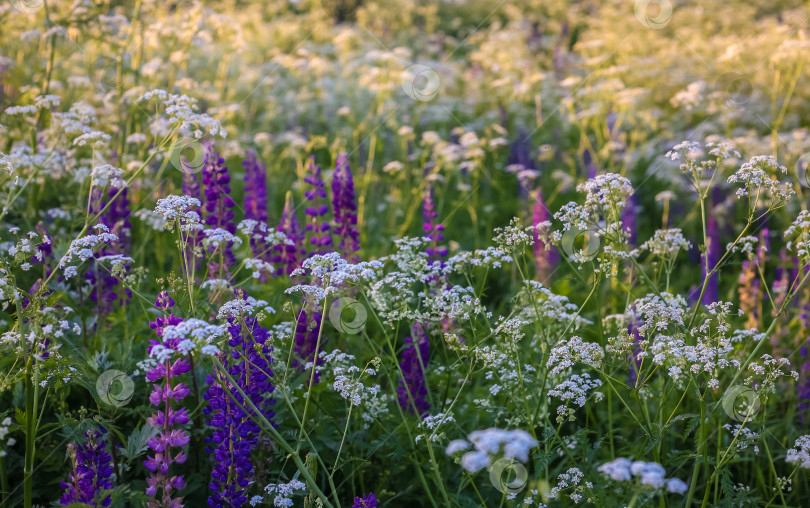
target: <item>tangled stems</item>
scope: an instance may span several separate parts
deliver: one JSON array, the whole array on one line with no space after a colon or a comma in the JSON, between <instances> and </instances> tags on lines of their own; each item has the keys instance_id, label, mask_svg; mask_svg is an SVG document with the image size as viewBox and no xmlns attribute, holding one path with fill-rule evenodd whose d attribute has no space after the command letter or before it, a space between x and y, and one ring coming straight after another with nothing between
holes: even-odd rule
<instances>
[{"instance_id":1,"label":"tangled stems","mask_svg":"<svg viewBox=\"0 0 810 508\"><path fill-rule=\"evenodd\" d=\"M308 384L304 407L299 430L298 441L298 449L300 449L300 445L305 423L310 400L312 387L315 381L317 363L319 355L324 323L324 319L322 318L319 324L319 328L315 347L312 358L313 363ZM324 296L324 302L321 315L326 315L327 311L328 296Z\"/></svg>"},{"instance_id":2,"label":"tangled stems","mask_svg":"<svg viewBox=\"0 0 810 508\"><path fill-rule=\"evenodd\" d=\"M398 375L397 379L403 382L407 391L409 399L415 412L418 411L413 397L405 382L405 375L397 359L396 352L394 348L392 339L388 333L368 300L364 294L367 306L372 309L372 314L384 333L386 341L393 363L397 369ZM432 446L428 443L427 449L431 460L431 465L436 476L436 482L446 504L450 504L449 497L446 491L444 483L441 476ZM437 506L427 485L426 480L419 464L415 463L415 468L427 495L433 506ZM400 404L394 404L398 411L407 432L410 444L414 442L407 420L404 410ZM394 380L389 376L389 381L392 391L395 391Z\"/></svg>"},{"instance_id":3,"label":"tangled stems","mask_svg":"<svg viewBox=\"0 0 810 508\"><path fill-rule=\"evenodd\" d=\"M748 420L748 416L742 423L736 434L711 473L708 461L705 422L705 411L703 401L703 397L699 395L701 412L700 433L701 437L699 442L701 443L706 471L707 480L702 507L707 507L710 490L710 483L716 478L722 462L736 442L737 437ZM810 270L801 280L792 287L779 309L775 314L768 328L764 333L764 337L770 336L776 326L778 319L799 291L810 276ZM734 386L740 375L755 357L763 346L768 341L760 340L737 370L729 385ZM693 470L688 494L686 500L686 506L689 506L695 491L700 467L700 463L696 461ZM713 410L723 402L717 401L714 406Z\"/></svg>"},{"instance_id":4,"label":"tangled stems","mask_svg":"<svg viewBox=\"0 0 810 508\"><path fill-rule=\"evenodd\" d=\"M289 399L289 394L285 389L287 385L286 382L282 381L277 388L281 392L283 396L282 398L286 404L290 414L293 418L296 425L301 425L301 421L298 417ZM327 476L336 503L339 507L340 505L336 487L333 481L334 472ZM269 374L261 366L251 362L250 358L245 358L245 360L251 367L256 369L260 373L267 375ZM311 440L308 433L305 429L303 437L314 451L315 445ZM323 461L320 454L314 454L315 458L324 470L327 470L327 466ZM259 423L255 418L253 423Z\"/></svg>"},{"instance_id":5,"label":"tangled stems","mask_svg":"<svg viewBox=\"0 0 810 508\"><path fill-rule=\"evenodd\" d=\"M25 414L26 418L25 435L24 476L23 484L24 502L24 508L32 508L33 482L33 467L35 456L35 444L37 424L37 412L40 386L33 367L34 353L33 348L26 357L25 376ZM22 328L24 321L20 321L23 310L19 298L15 302L18 320L14 327ZM12 281L16 288L16 282L12 276Z\"/></svg>"},{"instance_id":6,"label":"tangled stems","mask_svg":"<svg viewBox=\"0 0 810 508\"><path fill-rule=\"evenodd\" d=\"M334 506L323 493L299 456L298 451L292 448L283 437L267 419L253 402L245 393L235 380L227 371L224 366L218 358L214 357L214 363L218 370L239 393L251 410L246 412L255 422L260 423L261 429L267 432L292 458L302 476L306 479L308 486L319 498L324 505L329 508L334 508ZM229 391L225 391L237 406L239 403L234 394ZM334 493L338 508L340 507L336 493Z\"/></svg>"}]
</instances>

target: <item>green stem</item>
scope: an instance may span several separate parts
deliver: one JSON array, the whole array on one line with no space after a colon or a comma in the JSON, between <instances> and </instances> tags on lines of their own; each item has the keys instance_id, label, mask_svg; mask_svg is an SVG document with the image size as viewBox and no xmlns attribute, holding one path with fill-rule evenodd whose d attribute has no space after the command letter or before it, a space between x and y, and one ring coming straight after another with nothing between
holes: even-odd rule
<instances>
[{"instance_id":1,"label":"green stem","mask_svg":"<svg viewBox=\"0 0 810 508\"><path fill-rule=\"evenodd\" d=\"M219 360L214 356L214 363L221 373L228 379L231 384L240 394L252 411L247 411L252 419L260 421L262 430L267 432L276 442L281 448L291 456L302 476L307 480L308 486L320 499L328 508L334 508L334 506L323 493L299 456L297 451L292 447L266 418L228 372ZM225 391L238 405L239 402L229 389ZM340 507L339 501L335 498L338 508Z\"/></svg>"}]
</instances>

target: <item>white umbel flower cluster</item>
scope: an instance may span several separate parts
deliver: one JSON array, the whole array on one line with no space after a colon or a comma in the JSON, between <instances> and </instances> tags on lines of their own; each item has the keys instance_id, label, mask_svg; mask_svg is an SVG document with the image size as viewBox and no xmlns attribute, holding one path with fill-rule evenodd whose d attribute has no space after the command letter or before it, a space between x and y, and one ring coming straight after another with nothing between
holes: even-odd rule
<instances>
[{"instance_id":1,"label":"white umbel flower cluster","mask_svg":"<svg viewBox=\"0 0 810 508\"><path fill-rule=\"evenodd\" d=\"M794 447L788 450L785 459L787 463L794 463L805 469L810 469L810 435L803 435L796 439Z\"/></svg>"},{"instance_id":2,"label":"white umbel flower cluster","mask_svg":"<svg viewBox=\"0 0 810 508\"><path fill-rule=\"evenodd\" d=\"M676 478L665 479L666 471L663 466L655 462L632 461L626 458L621 457L600 465L598 470L608 476L615 481L630 481L634 478L638 479L640 484L655 489L666 488L667 492L682 494L688 489L687 484L681 480Z\"/></svg>"},{"instance_id":3,"label":"white umbel flower cluster","mask_svg":"<svg viewBox=\"0 0 810 508\"><path fill-rule=\"evenodd\" d=\"M454 440L446 447L446 454L453 455L459 452L473 448L462 456L461 461L462 467L469 472L474 473L488 466L494 458L501 455L506 458L517 460L526 463L529 459L529 451L540 443L527 432L521 429L507 430L495 428L490 428L484 430L474 431L468 435L468 441L462 440Z\"/></svg>"}]
</instances>

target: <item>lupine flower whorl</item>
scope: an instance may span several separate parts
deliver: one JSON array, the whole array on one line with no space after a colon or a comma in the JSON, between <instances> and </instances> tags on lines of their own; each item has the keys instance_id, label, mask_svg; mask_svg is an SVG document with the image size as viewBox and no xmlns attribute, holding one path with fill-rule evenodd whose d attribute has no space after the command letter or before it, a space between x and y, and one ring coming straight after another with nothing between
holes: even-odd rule
<instances>
[{"instance_id":1,"label":"lupine flower whorl","mask_svg":"<svg viewBox=\"0 0 810 508\"><path fill-rule=\"evenodd\" d=\"M598 170L597 165L593 162L593 158L590 150L585 148L583 155L583 160L588 181L596 177Z\"/></svg>"},{"instance_id":2,"label":"lupine flower whorl","mask_svg":"<svg viewBox=\"0 0 810 508\"><path fill-rule=\"evenodd\" d=\"M305 253L303 246L305 235L295 214L295 208L293 202L292 194L289 190L286 195L284 208L282 214L281 223L277 226L277 230L284 233L292 244L282 244L274 246L274 249L277 253L272 257L272 262L279 264L279 274L284 273L289 275L300 265L301 259Z\"/></svg>"},{"instance_id":3,"label":"lupine flower whorl","mask_svg":"<svg viewBox=\"0 0 810 508\"><path fill-rule=\"evenodd\" d=\"M365 494L360 497L355 497L353 503L352 508L377 508L380 504L376 498L374 493L368 493L370 494Z\"/></svg>"},{"instance_id":4,"label":"lupine flower whorl","mask_svg":"<svg viewBox=\"0 0 810 508\"><path fill-rule=\"evenodd\" d=\"M721 256L720 251L721 248L719 226L716 218L712 215L707 218L707 243L705 257L701 263L704 281L708 273L706 267L708 262L708 270L712 270L716 266L719 261ZM703 305L708 305L719 300L718 277L718 273L716 272L711 275L708 281L702 302Z\"/></svg>"},{"instance_id":5,"label":"lupine flower whorl","mask_svg":"<svg viewBox=\"0 0 810 508\"><path fill-rule=\"evenodd\" d=\"M180 358L172 362L172 357L179 344L179 339L156 340L152 339L148 350L150 355L156 358L157 364L146 373L147 380L155 384L148 400L159 409L147 419L147 423L158 430L156 435L146 443L153 453L142 463L152 473L147 480L146 494L151 498L147 503L150 508L164 507L177 508L184 506L182 497L173 497L173 493L186 487L183 476L168 476L171 464L183 464L188 457L181 449L172 455L172 448L183 448L190 442L189 434L184 429L171 429L176 425L188 424L189 418L185 408L175 409L170 406L172 401L179 402L191 392L185 383L172 384L174 378L190 371L190 365L185 359ZM158 337L162 339L165 327L179 324L182 320L166 312L175 304L166 292L161 292L156 301L156 306L164 311L164 316L149 324L154 329Z\"/></svg>"},{"instance_id":6,"label":"lupine flower whorl","mask_svg":"<svg viewBox=\"0 0 810 508\"><path fill-rule=\"evenodd\" d=\"M405 347L402 352L402 358L400 365L404 379L400 378L397 390L399 404L413 413L415 408L417 414L421 416L429 410L430 405L427 399L427 387L425 377L425 371L427 367L429 351L429 341L423 325L418 323L413 326L413 338L407 336Z\"/></svg>"},{"instance_id":7,"label":"lupine flower whorl","mask_svg":"<svg viewBox=\"0 0 810 508\"><path fill-rule=\"evenodd\" d=\"M105 191L101 189L94 189L90 213L99 213L106 208L99 218L101 223L108 228L109 232L117 236L117 240L108 243L93 256L97 258L116 255L128 255L130 251L130 233L131 227L129 202L126 188L121 190L111 187ZM112 311L114 302L118 300L121 305L126 305L133 295L130 289L124 289L123 294L119 295L118 286L120 282L119 278L115 276L97 262L90 267L85 276L91 285L90 299L96 306L99 313L108 313ZM124 268L129 270L129 264L125 264Z\"/></svg>"},{"instance_id":8,"label":"lupine flower whorl","mask_svg":"<svg viewBox=\"0 0 810 508\"><path fill-rule=\"evenodd\" d=\"M626 197L626 204L621 213L621 219L623 231L625 232L630 246L635 246L637 239L637 217L638 211L637 198L635 192Z\"/></svg>"},{"instance_id":9,"label":"lupine flower whorl","mask_svg":"<svg viewBox=\"0 0 810 508\"><path fill-rule=\"evenodd\" d=\"M205 224L213 229L223 229L232 235L236 233L236 226L233 221L234 213L232 208L236 205L230 195L230 177L228 168L224 165L225 161L210 143L205 146L206 158L202 170L202 180L205 187L204 192ZM228 270L235 262L235 257L232 251L233 241L228 241L223 245L209 247L209 252L217 252L209 261L209 278L226 278Z\"/></svg>"},{"instance_id":10,"label":"lupine flower whorl","mask_svg":"<svg viewBox=\"0 0 810 508\"><path fill-rule=\"evenodd\" d=\"M206 440L208 444L206 451L214 456L214 464L209 485L208 505L215 508L241 507L248 501L247 488L252 481L255 470L251 458L251 452L257 446L260 428L251 418L252 410L241 393L222 372L215 372L207 377L208 389L204 397L210 403L203 410L214 431ZM275 414L271 408L275 401L268 396L275 390L271 380L272 373L270 369L269 346L259 353L255 347L265 345L268 337L268 331L259 325L255 317L240 319L229 317L229 355L222 355L223 365L242 391L270 422ZM245 291L237 290L234 294L246 300Z\"/></svg>"},{"instance_id":11,"label":"lupine flower whorl","mask_svg":"<svg viewBox=\"0 0 810 508\"><path fill-rule=\"evenodd\" d=\"M245 218L265 222L267 221L267 200L266 177L266 167L262 162L258 160L255 152L249 150L246 154L246 159L243 163L245 170L245 190L244 194Z\"/></svg>"},{"instance_id":12,"label":"lupine flower whorl","mask_svg":"<svg viewBox=\"0 0 810 508\"><path fill-rule=\"evenodd\" d=\"M337 158L336 168L332 182L333 205L334 217L337 226L334 232L341 237L339 248L347 254L359 250L359 234L356 226L357 222L357 205L352 174L346 153L340 153Z\"/></svg>"},{"instance_id":13,"label":"lupine flower whorl","mask_svg":"<svg viewBox=\"0 0 810 508\"><path fill-rule=\"evenodd\" d=\"M428 238L431 242L431 246L425 250L431 259L435 260L447 256L447 247L437 245L444 240L443 232L444 230L444 225L435 221L437 214L433 197L432 187L428 184L425 190L423 205L423 228L424 236Z\"/></svg>"},{"instance_id":14,"label":"lupine flower whorl","mask_svg":"<svg viewBox=\"0 0 810 508\"><path fill-rule=\"evenodd\" d=\"M303 308L299 310L297 317L294 340L294 352L299 356L292 363L294 367L304 370L307 363L314 362L313 368L318 365L323 365L323 358L319 356L315 359L315 353L318 343L318 338L322 324L322 314L316 311L312 311L308 312ZM313 383L318 383L320 379L320 373L316 371L313 379ZM321 336L321 344L320 351L323 351L323 347L327 342L325 337Z\"/></svg>"},{"instance_id":15,"label":"lupine flower whorl","mask_svg":"<svg viewBox=\"0 0 810 508\"><path fill-rule=\"evenodd\" d=\"M32 264L42 263L44 265L43 276L46 278L50 276L53 268L53 244L49 235L43 222L39 221L36 226L36 230L42 239L36 250L35 255L29 259ZM29 290L28 294L32 295L36 294L42 286L43 278L39 278L34 283ZM23 302L23 308L27 308L30 303L28 296L25 296Z\"/></svg>"},{"instance_id":16,"label":"lupine flower whorl","mask_svg":"<svg viewBox=\"0 0 810 508\"><path fill-rule=\"evenodd\" d=\"M197 230L189 233L188 232L186 252L184 254L186 258L186 262L190 270L192 265L192 258L196 256L194 263L195 267L201 266L200 260L204 259L204 250L202 249L203 231ZM196 173L187 172L183 172L182 183L182 191L183 195L200 200L201 192L200 181ZM201 218L200 211L194 210L188 213L194 213Z\"/></svg>"},{"instance_id":17,"label":"lupine flower whorl","mask_svg":"<svg viewBox=\"0 0 810 508\"><path fill-rule=\"evenodd\" d=\"M534 159L531 154L531 138L524 129L520 129L516 140L512 143L510 153L507 160L508 164L506 168L508 172L516 174L518 182L518 194L521 201L530 197L530 183L540 174L535 169L535 164Z\"/></svg>"},{"instance_id":18,"label":"lupine flower whorl","mask_svg":"<svg viewBox=\"0 0 810 508\"><path fill-rule=\"evenodd\" d=\"M740 300L739 308L749 317L746 324L747 329L757 328L759 320L761 296L760 293L760 281L758 275L755 261L746 259L742 262L741 271L738 280L738 292Z\"/></svg>"},{"instance_id":19,"label":"lupine flower whorl","mask_svg":"<svg viewBox=\"0 0 810 508\"><path fill-rule=\"evenodd\" d=\"M266 167L257 157L255 151L247 151L247 157L243 164L245 171L244 201L245 219L254 220L265 225L267 221L267 192ZM254 257L265 260L269 260L268 246L263 240L251 237L250 243Z\"/></svg>"},{"instance_id":20,"label":"lupine flower whorl","mask_svg":"<svg viewBox=\"0 0 810 508\"><path fill-rule=\"evenodd\" d=\"M810 358L808 358L808 347L805 343L800 349L801 357L803 361L800 371L800 379L796 387L797 393L797 398L799 399L798 410L800 423L804 425L806 421L808 408L810 410Z\"/></svg>"},{"instance_id":21,"label":"lupine flower whorl","mask_svg":"<svg viewBox=\"0 0 810 508\"><path fill-rule=\"evenodd\" d=\"M321 254L327 252L332 245L332 239L329 222L324 219L329 210L325 185L321 173L321 168L314 161L314 156L311 156L307 168L308 175L304 180L312 187L304 193L309 203L305 210L307 217L306 231L309 232L309 242L313 249L309 254Z\"/></svg>"},{"instance_id":22,"label":"lupine flower whorl","mask_svg":"<svg viewBox=\"0 0 810 508\"><path fill-rule=\"evenodd\" d=\"M552 244L547 244L541 240L539 232L537 228L540 224L550 220L549 212L544 201L541 188L537 188L535 192L535 197L533 205L533 210L532 225L536 228L533 232L534 240L534 244L533 249L539 280L546 280L550 275L559 258L559 254L556 248Z\"/></svg>"},{"instance_id":23,"label":"lupine flower whorl","mask_svg":"<svg viewBox=\"0 0 810 508\"><path fill-rule=\"evenodd\" d=\"M638 329L638 319L634 317L628 327L628 333L632 340L632 345L630 353L630 370L628 380L629 387L636 387L638 378L638 372L642 364L643 351L639 344L641 342L642 338Z\"/></svg>"},{"instance_id":24,"label":"lupine flower whorl","mask_svg":"<svg viewBox=\"0 0 810 508\"><path fill-rule=\"evenodd\" d=\"M66 506L76 503L82 503L97 507L106 507L111 505L111 495L106 491L113 490L111 457L106 451L106 442L100 432L90 430L85 433L86 442L76 445L72 443L68 444L68 452L71 460L72 470L67 481L62 481L59 486L65 490L60 498L61 505Z\"/></svg>"}]
</instances>

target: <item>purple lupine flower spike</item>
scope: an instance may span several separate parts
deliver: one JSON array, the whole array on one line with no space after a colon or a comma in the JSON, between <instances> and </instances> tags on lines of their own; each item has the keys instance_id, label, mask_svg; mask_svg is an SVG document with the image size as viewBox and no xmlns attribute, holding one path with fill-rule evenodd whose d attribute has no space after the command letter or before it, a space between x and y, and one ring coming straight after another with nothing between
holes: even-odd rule
<instances>
[{"instance_id":1,"label":"purple lupine flower spike","mask_svg":"<svg viewBox=\"0 0 810 508\"><path fill-rule=\"evenodd\" d=\"M282 215L281 222L277 227L277 230L284 233L292 244L277 245L273 248L277 253L272 257L272 262L279 265L279 274L284 273L290 275L292 271L299 267L302 257L305 253L303 246L305 235L295 214L295 208L293 202L292 194L289 190L286 195L285 204Z\"/></svg>"},{"instance_id":2,"label":"purple lupine flower spike","mask_svg":"<svg viewBox=\"0 0 810 508\"><path fill-rule=\"evenodd\" d=\"M204 235L202 231L198 230L188 234L186 251L184 255L186 259L185 262L189 270L193 270L202 265L202 261L204 258L204 251L202 248ZM182 194L197 199L201 199L201 191L200 180L196 173L187 172L183 172L182 185ZM194 210L188 213L194 213L201 218L201 211Z\"/></svg>"},{"instance_id":3,"label":"purple lupine flower spike","mask_svg":"<svg viewBox=\"0 0 810 508\"><path fill-rule=\"evenodd\" d=\"M427 368L429 349L429 341L423 325L418 323L413 326L413 338L407 336L405 348L402 353L402 359L400 365L404 379L400 378L399 385L397 389L399 405L407 409L412 413L416 412L420 416L428 411L430 407L427 397L427 388L424 368Z\"/></svg>"},{"instance_id":4,"label":"purple lupine flower spike","mask_svg":"<svg viewBox=\"0 0 810 508\"><path fill-rule=\"evenodd\" d=\"M305 210L308 219L305 227L309 235L309 242L312 247L310 254L322 254L329 251L332 244L331 227L329 223L324 217L328 212L327 195L320 167L314 163L314 156L310 156L305 182L312 187L304 193L309 203Z\"/></svg>"},{"instance_id":5,"label":"purple lupine flower spike","mask_svg":"<svg viewBox=\"0 0 810 508\"><path fill-rule=\"evenodd\" d=\"M30 257L30 262L33 264L43 263L44 267L44 277L46 278L51 275L53 267L53 243L42 221L36 224L36 231L43 238L38 246L34 255ZM41 287L43 282L43 278L38 278L31 287L28 292L29 295L34 295ZM27 308L30 303L28 296L23 296L23 308Z\"/></svg>"},{"instance_id":6,"label":"purple lupine flower spike","mask_svg":"<svg viewBox=\"0 0 810 508\"><path fill-rule=\"evenodd\" d=\"M38 234L43 238L42 242L38 245L36 254L29 259L33 264L39 263L46 263L51 260L53 260L53 244L51 239L43 222L39 221L35 228ZM50 274L50 266L46 266L46 270L48 275Z\"/></svg>"},{"instance_id":7,"label":"purple lupine flower spike","mask_svg":"<svg viewBox=\"0 0 810 508\"><path fill-rule=\"evenodd\" d=\"M210 404L202 411L207 415L209 425L214 428L213 434L205 439L208 444L207 452L213 454L215 459L209 486L211 492L207 504L212 507L241 507L248 501L247 490L255 472L250 453L256 448L261 429L251 418L256 416L240 391L244 393L270 422L275 414L271 408L275 401L265 396L274 390L271 380L272 373L267 355L259 353L255 347L265 347L268 336L267 330L259 325L255 317L247 317L238 320L234 317L228 317L230 355L221 354L222 362L229 375L235 380L240 390L236 389L220 371L206 377L210 387L204 397ZM244 291L236 290L236 296L246 299ZM268 353L271 348L267 346L264 352Z\"/></svg>"},{"instance_id":8,"label":"purple lupine flower spike","mask_svg":"<svg viewBox=\"0 0 810 508\"><path fill-rule=\"evenodd\" d=\"M593 158L590 149L585 149L583 156L583 160L585 167L587 178L588 180L595 178L597 174L597 165L593 162Z\"/></svg>"},{"instance_id":9,"label":"purple lupine flower spike","mask_svg":"<svg viewBox=\"0 0 810 508\"><path fill-rule=\"evenodd\" d=\"M721 248L720 241L720 235L718 222L715 216L712 215L707 218L707 243L705 257L701 262L703 278L706 279L707 273L707 264L710 271L716 266L720 259L720 252ZM717 301L719 297L718 280L718 273L716 272L709 278L702 302L703 305L708 305Z\"/></svg>"},{"instance_id":10,"label":"purple lupine flower spike","mask_svg":"<svg viewBox=\"0 0 810 508\"><path fill-rule=\"evenodd\" d=\"M59 486L65 490L60 498L60 505L67 506L76 503L82 503L97 507L106 507L111 505L111 495L107 492L113 489L111 457L106 451L106 443L101 432L90 430L85 433L86 442L78 445L68 444L68 452L71 458L72 470L67 481L62 481Z\"/></svg>"},{"instance_id":11,"label":"purple lupine flower spike","mask_svg":"<svg viewBox=\"0 0 810 508\"><path fill-rule=\"evenodd\" d=\"M318 338L322 324L322 314L316 311L307 311L303 309L299 309L296 322L294 341L294 351L299 357L293 360L293 366L303 370L306 368L306 364L315 361L314 366L322 365L324 360L319 356L316 360L315 353L318 342ZM316 371L313 379L313 383L318 383L320 379L320 373ZM321 335L321 352L328 341Z\"/></svg>"},{"instance_id":12,"label":"purple lupine flower spike","mask_svg":"<svg viewBox=\"0 0 810 508\"><path fill-rule=\"evenodd\" d=\"M355 497L353 503L352 508L377 508L380 504L376 498L374 493L368 493L370 494L365 494L361 497Z\"/></svg>"},{"instance_id":13,"label":"purple lupine flower spike","mask_svg":"<svg viewBox=\"0 0 810 508\"><path fill-rule=\"evenodd\" d=\"M431 259L436 260L447 256L447 248L438 244L444 240L443 230L444 232L444 224L434 222L437 216L431 185L430 187L429 183L425 190L423 205L423 228L424 236L430 240L431 246L426 249L426 253Z\"/></svg>"},{"instance_id":14,"label":"purple lupine flower spike","mask_svg":"<svg viewBox=\"0 0 810 508\"><path fill-rule=\"evenodd\" d=\"M808 349L807 345L803 345L800 349L801 356L804 361L800 370L800 380L797 386L797 396L799 400L798 408L799 410L799 420L802 425L805 423L807 415L807 410L810 409L810 359L808 359Z\"/></svg>"},{"instance_id":15,"label":"purple lupine flower spike","mask_svg":"<svg viewBox=\"0 0 810 508\"><path fill-rule=\"evenodd\" d=\"M108 228L109 232L118 236L118 240L109 243L94 255L95 258L119 254L128 255L130 251L130 233L131 227L129 202L126 188L121 191L115 188L109 188L106 192L102 189L95 189L91 207L91 213L98 213L106 206L104 213L100 217L101 223ZM128 304L132 295L131 290L125 288L122 294L118 289L120 280L95 262L85 275L91 286L90 299L96 306L98 312L104 314L112 312L114 302L118 301L120 305ZM124 269L129 270L129 265L125 265Z\"/></svg>"},{"instance_id":16,"label":"purple lupine flower spike","mask_svg":"<svg viewBox=\"0 0 810 508\"><path fill-rule=\"evenodd\" d=\"M531 155L531 141L530 137L524 129L519 130L517 139L512 143L510 153L508 159L507 171L516 174L518 183L518 195L521 200L529 198L531 185L530 184L539 176L539 172L535 168L534 158Z\"/></svg>"},{"instance_id":17,"label":"purple lupine flower spike","mask_svg":"<svg viewBox=\"0 0 810 508\"><path fill-rule=\"evenodd\" d=\"M638 208L636 194L630 194L627 198L626 204L621 213L621 220L623 229L627 236L627 239L630 246L635 246L637 239L637 224Z\"/></svg>"},{"instance_id":18,"label":"purple lupine flower spike","mask_svg":"<svg viewBox=\"0 0 810 508\"><path fill-rule=\"evenodd\" d=\"M183 464L188 456L180 449L173 454L172 448L183 448L190 442L190 436L184 429L171 428L177 425L185 425L189 420L188 414L185 408L174 409L171 405L172 401L179 402L191 392L185 383L175 383L174 378L190 371L190 363L182 358L172 361L172 352L177 350L180 339L172 337L162 341L165 327L179 324L183 320L167 313L174 303L165 291L159 294L155 304L164 311L164 316L149 324L160 340L151 339L148 351L151 356L157 347L161 347L162 354L156 354L158 363L146 373L147 380L155 384L148 400L159 409L147 419L147 424L159 430L146 444L154 452L142 463L151 473L147 481L146 495L151 498L146 504L151 508L163 507L178 508L184 507L182 497L173 497L174 492L186 488L183 476L169 476L169 471L172 464Z\"/></svg>"},{"instance_id":19,"label":"purple lupine flower spike","mask_svg":"<svg viewBox=\"0 0 810 508\"><path fill-rule=\"evenodd\" d=\"M633 317L633 321L628 326L628 333L632 340L632 347L630 355L630 371L628 381L630 387L635 388L638 378L638 371L641 367L642 363L642 350L639 344L642 339L637 327L638 323L637 319Z\"/></svg>"},{"instance_id":20,"label":"purple lupine flower spike","mask_svg":"<svg viewBox=\"0 0 810 508\"><path fill-rule=\"evenodd\" d=\"M232 208L236 205L230 195L230 177L228 168L224 165L225 161L210 143L205 146L206 158L205 163L202 168L202 180L205 187L204 191L205 211L204 223L212 229L220 228L232 234L236 234L236 226L233 221L234 213ZM226 245L217 247L213 246L208 247L210 252L218 251L209 261L209 278L226 278L229 269L235 262L235 257L232 250L232 242L228 242Z\"/></svg>"},{"instance_id":21,"label":"purple lupine flower spike","mask_svg":"<svg viewBox=\"0 0 810 508\"><path fill-rule=\"evenodd\" d=\"M359 234L356 227L357 221L357 205L352 174L346 153L340 153L337 158L336 168L332 182L333 206L334 217L336 225L335 233L341 238L339 248L346 254L359 250Z\"/></svg>"},{"instance_id":22,"label":"purple lupine flower spike","mask_svg":"<svg viewBox=\"0 0 810 508\"><path fill-rule=\"evenodd\" d=\"M541 282L547 280L559 259L559 254L556 248L552 244L547 245L539 238L539 234L537 230L534 231L534 254L538 278ZM543 198L542 191L539 187L535 192L535 197L533 205L533 218L532 223L535 228L540 224L549 220L549 212Z\"/></svg>"},{"instance_id":23,"label":"purple lupine flower spike","mask_svg":"<svg viewBox=\"0 0 810 508\"><path fill-rule=\"evenodd\" d=\"M266 168L264 164L258 160L255 152L248 150L246 159L243 163L245 170L245 179L244 199L245 219L254 220L261 224L266 224L268 216L267 211L267 191ZM270 253L266 242L260 238L251 238L250 242L252 252L254 257L268 261L270 260Z\"/></svg>"},{"instance_id":24,"label":"purple lupine flower spike","mask_svg":"<svg viewBox=\"0 0 810 508\"><path fill-rule=\"evenodd\" d=\"M243 163L245 170L245 187L244 198L245 218L263 222L267 222L267 199L266 176L266 168L264 164L258 160L255 151L247 151L247 158Z\"/></svg>"}]
</instances>

